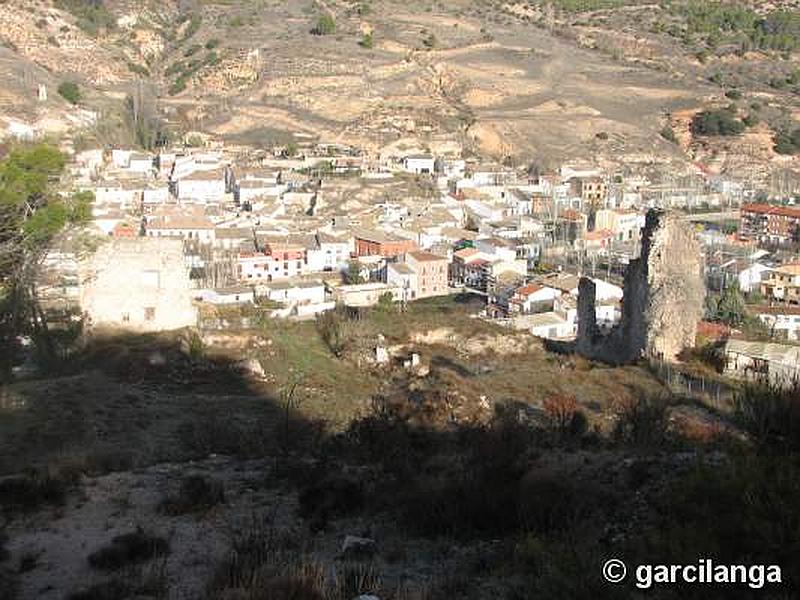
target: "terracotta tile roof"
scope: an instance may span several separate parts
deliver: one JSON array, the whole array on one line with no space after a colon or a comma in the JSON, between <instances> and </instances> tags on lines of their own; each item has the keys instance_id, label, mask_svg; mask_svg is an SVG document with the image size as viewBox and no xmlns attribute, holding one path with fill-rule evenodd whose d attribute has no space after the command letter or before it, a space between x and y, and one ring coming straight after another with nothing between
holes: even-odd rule
<instances>
[{"instance_id":1,"label":"terracotta tile roof","mask_svg":"<svg viewBox=\"0 0 800 600\"><path fill-rule=\"evenodd\" d=\"M753 213L775 215L800 218L800 208L787 207L758 203L753 203L751 204L744 204L741 209L741 213L749 212Z\"/></svg>"},{"instance_id":2,"label":"terracotta tile roof","mask_svg":"<svg viewBox=\"0 0 800 600\"><path fill-rule=\"evenodd\" d=\"M544 288L544 286L532 283L524 286L516 290L516 295L527 296L536 292Z\"/></svg>"},{"instance_id":3,"label":"terracotta tile roof","mask_svg":"<svg viewBox=\"0 0 800 600\"><path fill-rule=\"evenodd\" d=\"M479 253L477 249L471 248L464 248L454 252L454 256L459 258L466 259Z\"/></svg>"}]
</instances>

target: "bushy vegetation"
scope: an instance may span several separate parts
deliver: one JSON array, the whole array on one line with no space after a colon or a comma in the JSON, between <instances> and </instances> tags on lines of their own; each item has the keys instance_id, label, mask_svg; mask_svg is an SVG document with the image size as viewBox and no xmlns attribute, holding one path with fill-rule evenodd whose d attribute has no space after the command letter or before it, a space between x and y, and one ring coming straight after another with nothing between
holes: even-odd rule
<instances>
[{"instance_id":1,"label":"bushy vegetation","mask_svg":"<svg viewBox=\"0 0 800 600\"><path fill-rule=\"evenodd\" d=\"M745 386L735 398L735 418L742 428L749 433L760 448L770 451L795 452L800 451L800 381L796 381L784 387L759 383L751 383Z\"/></svg>"},{"instance_id":2,"label":"bushy vegetation","mask_svg":"<svg viewBox=\"0 0 800 600\"><path fill-rule=\"evenodd\" d=\"M213 600L221 598L246 598L270 600L351 600L357 597L380 594L380 598L401 600L402 595L395 595L396 590L384 585L374 568L369 565L338 564L334 569L329 569L304 553L293 540L293 534L262 523L257 523L247 528L247 532L235 539L229 557L219 565L217 572L208 586L204 599Z\"/></svg>"},{"instance_id":3,"label":"bushy vegetation","mask_svg":"<svg viewBox=\"0 0 800 600\"><path fill-rule=\"evenodd\" d=\"M201 47L197 46L192 51L185 55L187 58L191 58L191 60L175 62L166 69L165 74L168 78L177 74L178 76L168 89L168 95L177 95L185 90L190 79L204 67L218 64L220 60L218 53L213 50L206 52L205 56L192 58Z\"/></svg>"},{"instance_id":4,"label":"bushy vegetation","mask_svg":"<svg viewBox=\"0 0 800 600\"><path fill-rule=\"evenodd\" d=\"M73 14L76 18L77 26L89 35L95 36L104 30L112 30L116 28L116 18L106 5L103 0L57 0L56 6Z\"/></svg>"},{"instance_id":5,"label":"bushy vegetation","mask_svg":"<svg viewBox=\"0 0 800 600\"><path fill-rule=\"evenodd\" d=\"M370 49L374 47L374 37L372 31L363 35L362 39L359 41L359 45L363 48Z\"/></svg>"},{"instance_id":6,"label":"bushy vegetation","mask_svg":"<svg viewBox=\"0 0 800 600\"><path fill-rule=\"evenodd\" d=\"M596 571L601 556L653 557L659 562L686 564L696 560L697 548L734 565L756 556L759 562L783 564L784 580L797 574L800 552L800 511L800 468L786 440L800 441L800 391L756 386L743 394L738 420L759 442L759 453L734 450L721 456L708 455L697 445L680 459L668 449L686 448L671 427L668 402L647 398L620 407L612 439L603 441L585 429L570 427L580 407L564 398L554 398L548 409L550 418L539 425L521 422L513 405L499 412L488 425L437 430L415 427L388 403L376 403L374 414L354 423L344 436L319 449L321 455L343 457L378 470L363 483L335 473L330 462L324 463L327 484L321 485L319 468L291 475L295 481L308 480L301 494L305 517L314 530L324 527L328 518L384 510L399 516L402 530L426 538L458 540L466 545L476 540L503 539L507 542L482 553L483 567L461 575L459 597L478 598L481 594L472 592L486 574L501 571L521 597L630 597L630 588L621 585L612 595ZM688 598L726 598L730 589L711 593L703 588ZM612 453L605 462L598 453L601 448Z\"/></svg>"},{"instance_id":7,"label":"bushy vegetation","mask_svg":"<svg viewBox=\"0 0 800 600\"><path fill-rule=\"evenodd\" d=\"M792 10L780 10L771 12L762 18L753 10L738 3L718 2L687 2L671 3L671 11L685 20L685 30L678 33L688 40L699 39L712 50L723 43L737 44L741 50L756 49L782 51L792 51L800 47L800 12Z\"/></svg>"},{"instance_id":8,"label":"bushy vegetation","mask_svg":"<svg viewBox=\"0 0 800 600\"><path fill-rule=\"evenodd\" d=\"M132 73L145 77L149 77L150 73L149 69L145 66L130 61L126 63L128 68Z\"/></svg>"},{"instance_id":9,"label":"bushy vegetation","mask_svg":"<svg viewBox=\"0 0 800 600\"><path fill-rule=\"evenodd\" d=\"M142 88L138 88L133 94L126 97L124 105L126 111L125 118L137 145L144 150L151 150L163 147L169 143L171 133L165 122L156 112L153 98L144 92Z\"/></svg>"},{"instance_id":10,"label":"bushy vegetation","mask_svg":"<svg viewBox=\"0 0 800 600\"><path fill-rule=\"evenodd\" d=\"M555 8L569 12L584 12L622 7L627 5L636 4L636 0L553 0L550 2Z\"/></svg>"},{"instance_id":11,"label":"bushy vegetation","mask_svg":"<svg viewBox=\"0 0 800 600\"><path fill-rule=\"evenodd\" d=\"M56 184L65 166L65 157L54 147L44 144L15 147L0 163L0 238L3 242L3 252L0 256L0 364L0 379L9 374L17 344L17 336L24 333L33 335L44 357L55 355L54 340L41 316L31 287L39 265L38 260L52 239L68 225L85 223L90 215L92 193L81 193L66 197L59 194Z\"/></svg>"},{"instance_id":12,"label":"bushy vegetation","mask_svg":"<svg viewBox=\"0 0 800 600\"><path fill-rule=\"evenodd\" d=\"M362 275L363 268L359 260L352 260L348 262L348 267L345 273L345 280L347 284L352 285L367 283Z\"/></svg>"},{"instance_id":13,"label":"bushy vegetation","mask_svg":"<svg viewBox=\"0 0 800 600\"><path fill-rule=\"evenodd\" d=\"M790 132L782 131L776 135L774 148L777 153L790 155L800 153L800 126Z\"/></svg>"},{"instance_id":14,"label":"bushy vegetation","mask_svg":"<svg viewBox=\"0 0 800 600\"><path fill-rule=\"evenodd\" d=\"M662 138L674 144L679 143L673 129L668 123L661 129L660 134Z\"/></svg>"},{"instance_id":15,"label":"bushy vegetation","mask_svg":"<svg viewBox=\"0 0 800 600\"><path fill-rule=\"evenodd\" d=\"M334 17L327 13L326 13L319 16L316 23L311 31L314 35L318 35L322 36L335 34L336 30L336 23Z\"/></svg>"},{"instance_id":16,"label":"bushy vegetation","mask_svg":"<svg viewBox=\"0 0 800 600\"><path fill-rule=\"evenodd\" d=\"M741 134L745 129L745 125L738 119L732 110L725 108L726 109L710 110L703 111L694 116L691 125L692 134L706 136L731 136Z\"/></svg>"},{"instance_id":17,"label":"bushy vegetation","mask_svg":"<svg viewBox=\"0 0 800 600\"><path fill-rule=\"evenodd\" d=\"M138 528L134 531L114 537L109 544L91 553L88 557L89 564L94 568L104 570L115 570L130 565L143 562L159 556L163 556L169 553L169 545L163 538L146 533L143 529Z\"/></svg>"},{"instance_id":18,"label":"bushy vegetation","mask_svg":"<svg viewBox=\"0 0 800 600\"><path fill-rule=\"evenodd\" d=\"M35 511L44 506L60 506L64 504L68 493L75 485L74 480L64 477L53 476L47 473L35 473L11 477L0 481L0 507L6 516L18 513Z\"/></svg>"},{"instance_id":19,"label":"bushy vegetation","mask_svg":"<svg viewBox=\"0 0 800 600\"><path fill-rule=\"evenodd\" d=\"M69 81L65 81L58 85L57 91L60 96L72 104L78 104L81 100L82 96L78 84Z\"/></svg>"},{"instance_id":20,"label":"bushy vegetation","mask_svg":"<svg viewBox=\"0 0 800 600\"><path fill-rule=\"evenodd\" d=\"M224 489L221 483L201 475L192 475L183 479L177 494L168 496L162 504L162 509L167 513L173 515L204 512L223 502L225 498Z\"/></svg>"},{"instance_id":21,"label":"bushy vegetation","mask_svg":"<svg viewBox=\"0 0 800 600\"><path fill-rule=\"evenodd\" d=\"M202 24L202 16L195 14L188 17L188 25L187 25L181 40L181 43L186 41L193 37L199 30Z\"/></svg>"}]
</instances>

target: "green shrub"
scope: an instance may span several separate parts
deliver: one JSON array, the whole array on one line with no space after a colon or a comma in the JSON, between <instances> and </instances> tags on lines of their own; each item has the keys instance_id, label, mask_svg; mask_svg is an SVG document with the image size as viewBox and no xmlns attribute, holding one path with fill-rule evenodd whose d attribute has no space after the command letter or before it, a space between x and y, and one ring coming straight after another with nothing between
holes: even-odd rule
<instances>
[{"instance_id":1,"label":"green shrub","mask_svg":"<svg viewBox=\"0 0 800 600\"><path fill-rule=\"evenodd\" d=\"M709 110L698 113L693 119L691 125L692 133L696 135L713 136L729 136L741 134L745 128L744 124L736 118L734 112L728 109L721 109L719 110Z\"/></svg>"},{"instance_id":2,"label":"green shrub","mask_svg":"<svg viewBox=\"0 0 800 600\"><path fill-rule=\"evenodd\" d=\"M181 62L176 62L171 65L165 70L165 76L170 77L176 74L180 73L185 69L185 65Z\"/></svg>"},{"instance_id":3,"label":"green shrub","mask_svg":"<svg viewBox=\"0 0 800 600\"><path fill-rule=\"evenodd\" d=\"M184 57L189 57L193 55L199 51L202 47L201 45L197 44L193 44L184 51Z\"/></svg>"},{"instance_id":4,"label":"green shrub","mask_svg":"<svg viewBox=\"0 0 800 600\"><path fill-rule=\"evenodd\" d=\"M374 48L374 40L372 32L365 34L359 42L359 44L362 48L369 49Z\"/></svg>"},{"instance_id":5,"label":"green shrub","mask_svg":"<svg viewBox=\"0 0 800 600\"><path fill-rule=\"evenodd\" d=\"M189 23L187 26L182 39L182 43L186 41L195 35L200 28L202 24L202 17L199 15L192 15L189 19Z\"/></svg>"},{"instance_id":6,"label":"green shrub","mask_svg":"<svg viewBox=\"0 0 800 600\"><path fill-rule=\"evenodd\" d=\"M354 513L363 508L365 500L363 484L356 479L332 472L318 482L311 485L302 490L299 496L300 515L309 522L310 527L314 530L324 529L331 518L346 516Z\"/></svg>"},{"instance_id":7,"label":"green shrub","mask_svg":"<svg viewBox=\"0 0 800 600\"><path fill-rule=\"evenodd\" d=\"M10 513L34 511L46 505L52 505L59 506L64 504L68 492L74 483L67 478L55 477L45 474L33 474L7 478L0 481L0 507L5 512Z\"/></svg>"},{"instance_id":8,"label":"green shrub","mask_svg":"<svg viewBox=\"0 0 800 600\"><path fill-rule=\"evenodd\" d=\"M678 142L673 129L668 123L661 129L660 134L662 138L677 145Z\"/></svg>"},{"instance_id":9,"label":"green shrub","mask_svg":"<svg viewBox=\"0 0 800 600\"><path fill-rule=\"evenodd\" d=\"M655 562L679 562L696 555L698 548L723 563L775 564L776 551L780 554L784 581L796 581L800 564L800 512L796 509L800 502L800 472L795 458L783 456L750 456L725 458L720 464L699 463L670 481L666 489L653 490L646 501L654 508L657 520L639 541L643 547L632 549L631 555L650 555Z\"/></svg>"},{"instance_id":10,"label":"green shrub","mask_svg":"<svg viewBox=\"0 0 800 600\"><path fill-rule=\"evenodd\" d=\"M133 73L147 77L151 76L150 75L149 69L144 66L129 61L127 64L128 69Z\"/></svg>"},{"instance_id":11,"label":"green shrub","mask_svg":"<svg viewBox=\"0 0 800 600\"><path fill-rule=\"evenodd\" d=\"M145 533L140 527L135 531L114 537L110 544L99 549L89 555L88 562L94 568L104 570L115 570L133 564L139 563L159 556L163 556L169 553L169 545L165 539Z\"/></svg>"},{"instance_id":12,"label":"green shrub","mask_svg":"<svg viewBox=\"0 0 800 600\"><path fill-rule=\"evenodd\" d=\"M116 19L113 13L105 5L103 0L57 0L56 6L69 12L75 16L78 27L88 35L93 36L98 35L101 30L113 30L116 26Z\"/></svg>"},{"instance_id":13,"label":"green shrub","mask_svg":"<svg viewBox=\"0 0 800 600\"><path fill-rule=\"evenodd\" d=\"M164 563L127 568L110 579L93 584L86 588L68 595L66 600L114 600L140 598L167 598L168 581Z\"/></svg>"},{"instance_id":14,"label":"green shrub","mask_svg":"<svg viewBox=\"0 0 800 600\"><path fill-rule=\"evenodd\" d=\"M166 498L162 504L162 508L167 514L176 515L190 513L204 512L225 501L223 484L200 475L194 475L184 478L177 494Z\"/></svg>"},{"instance_id":15,"label":"green shrub","mask_svg":"<svg viewBox=\"0 0 800 600\"><path fill-rule=\"evenodd\" d=\"M332 15L325 13L327 14L320 15L315 25L311 31L314 35L330 35L336 32L336 22Z\"/></svg>"},{"instance_id":16,"label":"green shrub","mask_svg":"<svg viewBox=\"0 0 800 600\"><path fill-rule=\"evenodd\" d=\"M221 42L217 39L209 39L205 44L205 48L208 50L212 50L218 47L220 43Z\"/></svg>"},{"instance_id":17,"label":"green shrub","mask_svg":"<svg viewBox=\"0 0 800 600\"><path fill-rule=\"evenodd\" d=\"M57 91L59 95L72 104L78 104L81 99L81 94L79 86L73 82L65 81L58 86Z\"/></svg>"},{"instance_id":18,"label":"green shrub","mask_svg":"<svg viewBox=\"0 0 800 600\"><path fill-rule=\"evenodd\" d=\"M777 153L781 154L790 155L800 153L800 128L797 128L790 132L783 131L776 134L774 148Z\"/></svg>"},{"instance_id":19,"label":"green shrub","mask_svg":"<svg viewBox=\"0 0 800 600\"><path fill-rule=\"evenodd\" d=\"M740 426L763 448L800 449L800 381L796 381L787 387L766 383L747 384L735 397L734 402L735 409L734 416Z\"/></svg>"},{"instance_id":20,"label":"green shrub","mask_svg":"<svg viewBox=\"0 0 800 600\"><path fill-rule=\"evenodd\" d=\"M172 96L176 95L184 91L187 87L187 80L185 76L181 76L170 86L168 90L168 94Z\"/></svg>"},{"instance_id":21,"label":"green shrub","mask_svg":"<svg viewBox=\"0 0 800 600\"><path fill-rule=\"evenodd\" d=\"M628 445L654 447L662 446L667 440L667 421L666 404L663 400L644 397L626 405L619 411L613 433L616 440Z\"/></svg>"},{"instance_id":22,"label":"green shrub","mask_svg":"<svg viewBox=\"0 0 800 600\"><path fill-rule=\"evenodd\" d=\"M744 117L741 121L748 127L753 127L759 124L760 120L757 115L753 113L750 113Z\"/></svg>"}]
</instances>

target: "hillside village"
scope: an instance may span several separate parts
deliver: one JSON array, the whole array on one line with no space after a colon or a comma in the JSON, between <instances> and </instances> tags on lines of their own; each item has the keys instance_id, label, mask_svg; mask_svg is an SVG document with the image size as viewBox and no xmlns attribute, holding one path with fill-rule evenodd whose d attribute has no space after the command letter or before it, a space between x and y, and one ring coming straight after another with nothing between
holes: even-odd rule
<instances>
[{"instance_id":1,"label":"hillside village","mask_svg":"<svg viewBox=\"0 0 800 600\"><path fill-rule=\"evenodd\" d=\"M578 330L578 292L580 277L590 277L596 286L596 318L601 331L607 333L620 322L625 267L639 255L646 211L654 208L679 214L700 235L708 290L716 294L733 284L755 302L750 309L771 332L775 342L799 340L797 259L790 249L796 243L800 208L756 202L756 193L720 178L698 176L691 188L670 189L645 177L628 177L583 164L566 164L554 172L531 174L497 164L468 161L456 156L413 154L399 158L371 158L354 147L309 142L287 155L285 147L269 153L211 143L206 146L147 154L128 149L86 151L76 154L70 168L70 186L93 193L92 228L101 245L95 258L85 261L61 247L47 258L45 298L68 313L82 314L88 327L121 327L142 332L194 327L211 306L237 305L267 306L275 318L308 319L339 306L357 310L390 301L401 305L430 297L472 292L484 298L483 318L548 340L574 340Z\"/></svg>"},{"instance_id":2,"label":"hillside village","mask_svg":"<svg viewBox=\"0 0 800 600\"><path fill-rule=\"evenodd\" d=\"M623 0L358 0L0 0L0 600L517 600L794 598L800 578L800 179L800 17L796 0L710 2ZM714 581L668 578L714 561ZM612 581L605 571L609 557L627 564L627 579ZM668 573L644 583L648 566Z\"/></svg>"}]
</instances>

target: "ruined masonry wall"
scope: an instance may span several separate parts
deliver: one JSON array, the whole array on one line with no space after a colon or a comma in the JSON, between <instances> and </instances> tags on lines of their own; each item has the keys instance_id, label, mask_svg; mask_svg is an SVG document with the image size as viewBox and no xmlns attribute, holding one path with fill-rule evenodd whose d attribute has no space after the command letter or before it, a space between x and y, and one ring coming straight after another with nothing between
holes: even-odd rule
<instances>
[{"instance_id":1,"label":"ruined masonry wall","mask_svg":"<svg viewBox=\"0 0 800 600\"><path fill-rule=\"evenodd\" d=\"M641 256L630 263L625 275L621 322L605 337L597 336L594 312L594 285L587 279L581 280L578 304L578 333L574 350L585 357L615 364L634 362L644 356L667 360L674 360L682 349L694 345L697 323L702 318L705 295L701 247L690 225L677 215L650 210L642 234Z\"/></svg>"}]
</instances>

